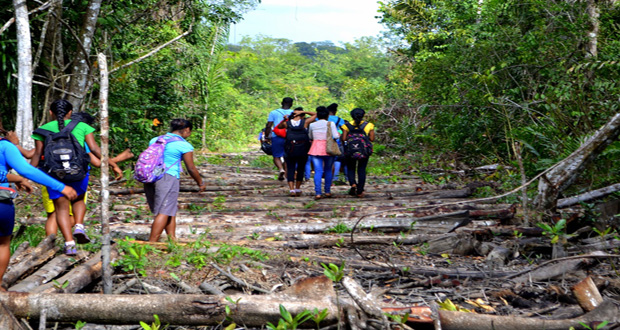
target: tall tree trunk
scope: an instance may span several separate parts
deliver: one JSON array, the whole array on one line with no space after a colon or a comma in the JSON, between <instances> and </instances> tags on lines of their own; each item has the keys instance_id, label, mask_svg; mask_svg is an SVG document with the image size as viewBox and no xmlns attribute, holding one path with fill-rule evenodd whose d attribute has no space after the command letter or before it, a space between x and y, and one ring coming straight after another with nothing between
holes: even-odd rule
<instances>
[{"instance_id":1,"label":"tall tree trunk","mask_svg":"<svg viewBox=\"0 0 620 330\"><path fill-rule=\"evenodd\" d=\"M587 163L601 153L606 147L617 139L620 134L620 113L617 113L601 128L596 132L574 152L566 158L558 163L555 167L540 179L538 187L538 194L535 201L536 208L543 211L555 211L557 200L560 193L572 183Z\"/></svg>"},{"instance_id":2,"label":"tall tree trunk","mask_svg":"<svg viewBox=\"0 0 620 330\"><path fill-rule=\"evenodd\" d=\"M110 240L109 211L109 135L108 108L108 89L109 83L107 65L107 61L105 55L101 53L98 56L98 63L100 71L100 115L101 137L101 187L101 213L102 235L103 246L102 248L103 288L105 294L112 294L112 269L110 266L110 253L111 249Z\"/></svg>"},{"instance_id":3,"label":"tall tree trunk","mask_svg":"<svg viewBox=\"0 0 620 330\"><path fill-rule=\"evenodd\" d=\"M28 149L34 148L34 141L30 136L33 129L32 102L32 56L30 30L27 5L25 0L13 0L13 4L15 8L15 15L17 35L18 63L18 97L16 127L16 132L21 142L22 146Z\"/></svg>"},{"instance_id":4,"label":"tall tree trunk","mask_svg":"<svg viewBox=\"0 0 620 330\"><path fill-rule=\"evenodd\" d=\"M600 15L598 6L595 0L588 0L586 10L590 21L591 27L590 31L588 33L588 42L586 46L586 57L597 57L598 52L597 47L597 42L599 31L599 17Z\"/></svg>"},{"instance_id":5,"label":"tall tree trunk","mask_svg":"<svg viewBox=\"0 0 620 330\"><path fill-rule=\"evenodd\" d=\"M89 59L90 52L99 14L101 7L102 0L91 0L87 8L84 18L84 24L80 36L80 46L75 56L72 72L72 77L70 81L69 92L67 100L71 102L75 109L81 109L83 104L84 98L87 93L87 89L90 80L91 66Z\"/></svg>"}]
</instances>

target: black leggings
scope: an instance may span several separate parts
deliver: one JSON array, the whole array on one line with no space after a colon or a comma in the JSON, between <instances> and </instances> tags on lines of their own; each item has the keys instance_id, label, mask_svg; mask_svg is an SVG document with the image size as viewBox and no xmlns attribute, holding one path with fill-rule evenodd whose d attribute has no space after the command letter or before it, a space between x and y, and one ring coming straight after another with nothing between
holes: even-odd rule
<instances>
[{"instance_id":1,"label":"black leggings","mask_svg":"<svg viewBox=\"0 0 620 330\"><path fill-rule=\"evenodd\" d=\"M346 158L347 170L347 175L350 186L356 184L357 188L357 194L361 194L364 190L365 183L366 179L366 168L368 164L369 158L359 159ZM357 173L359 181L356 182L356 173Z\"/></svg>"},{"instance_id":2,"label":"black leggings","mask_svg":"<svg viewBox=\"0 0 620 330\"><path fill-rule=\"evenodd\" d=\"M286 157L285 160L287 167L287 182L292 182L296 181L301 182L303 181L304 177L305 166L308 159L308 155L292 157ZM297 172L297 175L294 174Z\"/></svg>"}]
</instances>

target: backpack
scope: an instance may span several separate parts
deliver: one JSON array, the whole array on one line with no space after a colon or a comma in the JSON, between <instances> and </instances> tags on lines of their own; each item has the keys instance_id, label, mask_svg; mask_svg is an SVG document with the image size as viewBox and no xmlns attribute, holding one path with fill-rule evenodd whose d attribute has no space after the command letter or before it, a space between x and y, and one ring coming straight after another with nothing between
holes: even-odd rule
<instances>
[{"instance_id":1,"label":"backpack","mask_svg":"<svg viewBox=\"0 0 620 330\"><path fill-rule=\"evenodd\" d=\"M347 137L345 149L345 157L353 159L365 159L372 155L373 151L373 147L371 142L368 136L364 130L367 124L367 122L358 127L356 127L351 124L347 122L345 124L349 131Z\"/></svg>"},{"instance_id":2,"label":"backpack","mask_svg":"<svg viewBox=\"0 0 620 330\"><path fill-rule=\"evenodd\" d=\"M134 179L143 183L153 183L161 179L167 171L181 161L180 159L169 167L165 167L164 160L164 151L168 142L183 141L182 137L161 135L157 139L157 140L141 153L135 165L134 172Z\"/></svg>"},{"instance_id":3,"label":"backpack","mask_svg":"<svg viewBox=\"0 0 620 330\"><path fill-rule=\"evenodd\" d=\"M307 155L310 148L310 141L309 136L305 127L305 119L301 119L299 126L292 126L289 120L287 123L286 137L284 145L284 149L287 155L287 156L296 157Z\"/></svg>"},{"instance_id":4,"label":"backpack","mask_svg":"<svg viewBox=\"0 0 620 330\"><path fill-rule=\"evenodd\" d=\"M47 174L63 182L77 182L82 180L87 176L90 158L85 149L78 141L76 137L71 133L75 127L80 123L76 120L72 120L70 123L57 133L41 128L36 129L33 133L43 136L45 138L44 142L43 161L41 168Z\"/></svg>"}]
</instances>

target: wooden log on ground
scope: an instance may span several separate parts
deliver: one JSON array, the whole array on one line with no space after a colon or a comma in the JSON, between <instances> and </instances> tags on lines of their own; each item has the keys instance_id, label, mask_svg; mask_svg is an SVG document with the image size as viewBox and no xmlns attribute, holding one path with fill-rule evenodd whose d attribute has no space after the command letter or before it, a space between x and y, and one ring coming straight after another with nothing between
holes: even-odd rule
<instances>
[{"instance_id":1,"label":"wooden log on ground","mask_svg":"<svg viewBox=\"0 0 620 330\"><path fill-rule=\"evenodd\" d=\"M579 195L561 199L557 200L557 208L563 208L567 207L583 202L587 202L604 197L613 193L620 191L620 183L612 185L602 188L584 193Z\"/></svg>"},{"instance_id":2,"label":"wooden log on ground","mask_svg":"<svg viewBox=\"0 0 620 330\"><path fill-rule=\"evenodd\" d=\"M102 269L101 252L99 252L91 257L90 260L75 268L57 280L57 281L61 286L65 283L69 283L64 288L60 287L52 282L46 284L38 287L31 291L34 293L73 293L77 292L102 276ZM112 249L110 259L114 260L118 254L117 249Z\"/></svg>"},{"instance_id":3,"label":"wooden log on ground","mask_svg":"<svg viewBox=\"0 0 620 330\"><path fill-rule=\"evenodd\" d=\"M8 289L11 291L20 292L29 292L36 287L49 282L63 272L69 267L85 258L87 254L81 252L78 256L72 257L64 255L60 255L50 261L34 273Z\"/></svg>"},{"instance_id":4,"label":"wooden log on ground","mask_svg":"<svg viewBox=\"0 0 620 330\"><path fill-rule=\"evenodd\" d=\"M5 305L0 303L0 329L7 330L26 330L26 327L22 326L18 319L12 313Z\"/></svg>"},{"instance_id":5,"label":"wooden log on ground","mask_svg":"<svg viewBox=\"0 0 620 330\"><path fill-rule=\"evenodd\" d=\"M583 280L572 287L572 290L580 305L584 310L589 312L593 310L603 302L603 299L599 291L591 277L588 277Z\"/></svg>"},{"instance_id":6,"label":"wooden log on ground","mask_svg":"<svg viewBox=\"0 0 620 330\"><path fill-rule=\"evenodd\" d=\"M20 277L28 272L33 268L38 266L50 259L55 255L59 248L54 246L55 235L50 235L41 241L36 248L33 249L32 252L25 256L23 258L20 262L13 265L6 272L3 279L3 284L8 287L17 281Z\"/></svg>"},{"instance_id":7,"label":"wooden log on ground","mask_svg":"<svg viewBox=\"0 0 620 330\"><path fill-rule=\"evenodd\" d=\"M7 308L18 317L39 318L41 311L47 308L47 322L74 322L78 320L101 324L137 324L141 321L149 323L154 320L153 315L157 314L163 324L180 325L219 325L226 317L226 305L233 312L229 316L238 324L259 327L271 322L276 324L280 317L279 305L283 305L291 314L296 315L306 310L327 309L328 315L320 325L325 326L336 323L338 319L338 309L331 281L324 277L302 280L282 293L267 295L232 295L228 297L236 303L229 302L224 296L180 294L152 295L147 298L139 295L54 294L37 293L33 294L9 292L0 294L0 302L6 304Z\"/></svg>"},{"instance_id":8,"label":"wooden log on ground","mask_svg":"<svg viewBox=\"0 0 620 330\"><path fill-rule=\"evenodd\" d=\"M591 258L584 256L585 257L567 258L554 262L550 262L533 269L511 279L516 283L525 283L531 281L541 281L550 279L568 274L580 269L585 269L595 264L597 258ZM596 256L597 254L604 255L601 251L590 254Z\"/></svg>"},{"instance_id":9,"label":"wooden log on ground","mask_svg":"<svg viewBox=\"0 0 620 330\"><path fill-rule=\"evenodd\" d=\"M27 251L30 246L30 244L28 241L24 241L16 248L10 259L9 265L12 265L18 262L24 257L27 255Z\"/></svg>"},{"instance_id":10,"label":"wooden log on ground","mask_svg":"<svg viewBox=\"0 0 620 330\"><path fill-rule=\"evenodd\" d=\"M386 328L389 328L386 316L383 313L381 309L371 297L363 289L355 280L347 276L345 276L342 280L343 285L351 297L360 308L368 315L383 321Z\"/></svg>"},{"instance_id":11,"label":"wooden log on ground","mask_svg":"<svg viewBox=\"0 0 620 330\"><path fill-rule=\"evenodd\" d=\"M438 312L442 330L493 330L497 329L508 330L564 330L574 327L580 329L584 328L581 324L592 325L596 322L602 322L606 321L614 323L620 321L620 311L616 305L610 300L606 300L594 310L582 316L570 319L560 320L545 320L538 318L531 318L508 316L501 316L439 310Z\"/></svg>"}]
</instances>

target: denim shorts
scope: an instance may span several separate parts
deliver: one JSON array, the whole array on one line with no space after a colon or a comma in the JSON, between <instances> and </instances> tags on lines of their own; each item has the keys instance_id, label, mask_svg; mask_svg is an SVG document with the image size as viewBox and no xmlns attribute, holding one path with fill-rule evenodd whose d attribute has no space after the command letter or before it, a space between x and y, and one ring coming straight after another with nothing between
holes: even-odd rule
<instances>
[{"instance_id":1,"label":"denim shorts","mask_svg":"<svg viewBox=\"0 0 620 330\"><path fill-rule=\"evenodd\" d=\"M272 144L272 150L273 154L272 155L274 158L279 157L283 157L285 153L284 146L285 142L285 138L275 136L271 138Z\"/></svg>"}]
</instances>

